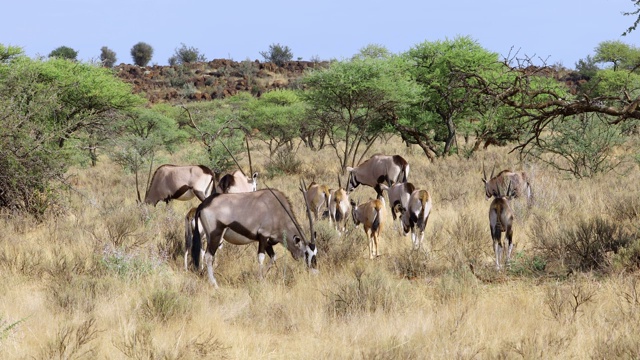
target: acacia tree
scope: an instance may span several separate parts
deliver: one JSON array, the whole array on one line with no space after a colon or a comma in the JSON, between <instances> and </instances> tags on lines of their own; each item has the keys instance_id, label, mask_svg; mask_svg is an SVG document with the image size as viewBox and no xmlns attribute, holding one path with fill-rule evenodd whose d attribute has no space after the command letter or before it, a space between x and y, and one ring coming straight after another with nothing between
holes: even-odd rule
<instances>
[{"instance_id":1,"label":"acacia tree","mask_svg":"<svg viewBox=\"0 0 640 360\"><path fill-rule=\"evenodd\" d=\"M468 125L467 119L481 117L483 112L489 113L488 102L481 100L481 93L469 85L476 80L465 75L470 72L477 73L485 73L494 72L499 64L497 54L487 51L469 37L458 37L453 40L426 42L417 45L403 55L410 65L409 71L413 79L421 87L421 98L393 124L405 141L420 145L429 157L451 154L456 141L457 130L461 126Z\"/></svg>"},{"instance_id":2,"label":"acacia tree","mask_svg":"<svg viewBox=\"0 0 640 360\"><path fill-rule=\"evenodd\" d=\"M117 60L116 53L112 50L105 46L101 47L101 52L100 59L104 67L110 68L113 67Z\"/></svg>"},{"instance_id":3,"label":"acacia tree","mask_svg":"<svg viewBox=\"0 0 640 360\"><path fill-rule=\"evenodd\" d=\"M199 49L194 47L188 47L182 42L180 47L175 49L174 55L170 57L168 61L170 65L175 65L189 63L202 62L206 62L207 60L205 55L200 53Z\"/></svg>"},{"instance_id":4,"label":"acacia tree","mask_svg":"<svg viewBox=\"0 0 640 360\"><path fill-rule=\"evenodd\" d=\"M57 48L50 52L49 57L56 57L75 61L78 53L73 49L69 47L65 46L61 46Z\"/></svg>"},{"instance_id":5,"label":"acacia tree","mask_svg":"<svg viewBox=\"0 0 640 360\"><path fill-rule=\"evenodd\" d=\"M153 47L145 42L137 42L131 49L131 54L134 64L138 66L146 66L153 57Z\"/></svg>"},{"instance_id":6,"label":"acacia tree","mask_svg":"<svg viewBox=\"0 0 640 360\"><path fill-rule=\"evenodd\" d=\"M302 95L310 106L309 117L312 126L323 129L340 162L343 171L349 166L355 166L357 159L359 163L377 138L384 132L389 130L387 124L410 103L416 101L419 90L415 83L409 80L405 62L399 57L387 58L357 58L347 61L333 63L329 68L315 70L304 77L303 82L308 88Z\"/></svg>"},{"instance_id":7,"label":"acacia tree","mask_svg":"<svg viewBox=\"0 0 640 360\"><path fill-rule=\"evenodd\" d=\"M301 135L300 131L305 115L306 108L304 103L296 91L288 90L277 90L265 93L258 99L248 102L246 108L247 110L242 118L244 123L252 128L259 129L259 133L256 136L268 145L271 158L279 149L285 149L289 152L294 150L294 139Z\"/></svg>"},{"instance_id":8,"label":"acacia tree","mask_svg":"<svg viewBox=\"0 0 640 360\"><path fill-rule=\"evenodd\" d=\"M82 148L82 144L76 141L77 136L90 129L106 124L112 112L127 110L141 103L142 99L132 94L131 87L116 78L105 68L58 58L32 60L25 56L14 56L0 63L0 117L3 125L0 129L0 207L41 216L54 201L58 188L56 184L60 184L68 167Z\"/></svg>"}]
</instances>

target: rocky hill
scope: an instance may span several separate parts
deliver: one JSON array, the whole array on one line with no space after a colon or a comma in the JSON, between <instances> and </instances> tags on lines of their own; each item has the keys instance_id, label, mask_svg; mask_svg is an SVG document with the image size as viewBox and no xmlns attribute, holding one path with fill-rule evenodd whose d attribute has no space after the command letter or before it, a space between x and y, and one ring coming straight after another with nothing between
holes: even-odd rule
<instances>
[{"instance_id":1,"label":"rocky hill","mask_svg":"<svg viewBox=\"0 0 640 360\"><path fill-rule=\"evenodd\" d=\"M115 67L117 76L133 85L135 93L139 93L148 98L151 103L166 102L173 103L189 101L202 101L231 96L243 91L250 92L257 96L266 91L283 88L300 88L299 79L307 69L322 67L327 67L330 62L290 61L279 67L273 63L262 63L257 60L239 62L223 59L217 59L209 62L195 63L170 66L151 66L143 67L127 64L121 64Z\"/></svg>"}]
</instances>

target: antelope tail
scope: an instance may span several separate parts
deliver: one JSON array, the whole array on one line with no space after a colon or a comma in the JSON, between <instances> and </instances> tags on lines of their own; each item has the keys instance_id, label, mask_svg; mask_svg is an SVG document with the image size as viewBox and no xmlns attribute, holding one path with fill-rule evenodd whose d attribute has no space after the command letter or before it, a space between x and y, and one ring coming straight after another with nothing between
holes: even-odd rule
<instances>
[{"instance_id":1,"label":"antelope tail","mask_svg":"<svg viewBox=\"0 0 640 360\"><path fill-rule=\"evenodd\" d=\"M372 233L377 231L380 226L380 213L379 209L376 209L376 212L371 228Z\"/></svg>"},{"instance_id":2,"label":"antelope tail","mask_svg":"<svg viewBox=\"0 0 640 360\"><path fill-rule=\"evenodd\" d=\"M200 254L202 246L202 242L200 234L199 228L200 208L197 209L194 219L195 223L195 229L193 233L192 240L191 255L192 253L193 262L196 269L199 269L200 265L199 263L200 259Z\"/></svg>"},{"instance_id":3,"label":"antelope tail","mask_svg":"<svg viewBox=\"0 0 640 360\"><path fill-rule=\"evenodd\" d=\"M410 169L409 164L406 164L402 171L402 178L401 182L402 182L406 183L408 180L409 171Z\"/></svg>"}]
</instances>

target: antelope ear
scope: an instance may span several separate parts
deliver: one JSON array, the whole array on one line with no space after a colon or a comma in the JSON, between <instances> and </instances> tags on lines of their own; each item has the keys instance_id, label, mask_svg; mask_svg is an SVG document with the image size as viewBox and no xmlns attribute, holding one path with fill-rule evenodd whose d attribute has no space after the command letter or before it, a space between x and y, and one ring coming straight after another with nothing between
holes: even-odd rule
<instances>
[{"instance_id":1,"label":"antelope ear","mask_svg":"<svg viewBox=\"0 0 640 360\"><path fill-rule=\"evenodd\" d=\"M487 180L483 178L482 181L482 182L486 184L487 182Z\"/></svg>"},{"instance_id":2,"label":"antelope ear","mask_svg":"<svg viewBox=\"0 0 640 360\"><path fill-rule=\"evenodd\" d=\"M259 173L258 172L254 172L254 175L253 173L252 177L254 181L257 179Z\"/></svg>"},{"instance_id":3,"label":"antelope ear","mask_svg":"<svg viewBox=\"0 0 640 360\"><path fill-rule=\"evenodd\" d=\"M302 242L302 240L299 236L295 235L294 234L293 240L294 238L294 242L297 246L298 245Z\"/></svg>"}]
</instances>

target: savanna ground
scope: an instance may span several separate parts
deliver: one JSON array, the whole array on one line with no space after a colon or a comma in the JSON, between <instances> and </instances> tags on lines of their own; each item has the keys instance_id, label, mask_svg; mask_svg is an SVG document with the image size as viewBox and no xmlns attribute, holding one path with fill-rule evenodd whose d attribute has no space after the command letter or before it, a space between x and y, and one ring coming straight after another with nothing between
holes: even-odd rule
<instances>
[{"instance_id":1,"label":"savanna ground","mask_svg":"<svg viewBox=\"0 0 640 360\"><path fill-rule=\"evenodd\" d=\"M325 221L317 222L320 275L312 275L279 244L277 265L261 281L257 274L256 246L225 246L218 254L216 273L221 288L215 291L203 275L183 270L183 216L197 201L161 203L155 208L135 204L134 177L104 158L93 168L72 170L74 189L67 192L58 215L36 226L31 218L0 218L0 353L2 358L180 359L203 358L251 359L337 358L341 359L500 358L638 358L640 354L640 288L633 264L636 252L609 251L596 260L598 271L578 270L568 265L590 260L564 256L570 237L590 229L590 223L614 226L614 236L631 236L637 244L640 184L640 170L633 164L625 174L573 181L537 163L523 163L506 148L491 148L467 158L453 156L430 163L418 149L409 149L396 139L380 144L374 151L404 156L411 164L410 182L431 192L434 205L427 227L423 251L410 251L410 237L402 237L391 224L385 229L380 247L382 257L368 260L368 244L360 227L339 238ZM488 207L481 180L482 162L499 169L510 167L531 172L536 204L529 209L523 201L515 201L514 262L509 270L496 273L488 224ZM329 149L316 153L302 147L298 152L298 175L268 176L266 152L258 148L252 153L254 165L261 173L259 188L267 184L288 194L303 226L307 224L298 185L299 177L337 187L335 154ZM360 187L351 195L361 202L375 195L372 189ZM189 163L187 149L168 158L170 163Z\"/></svg>"}]
</instances>

